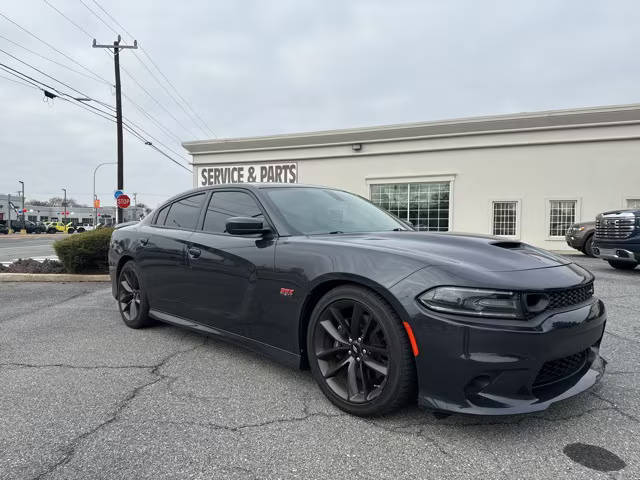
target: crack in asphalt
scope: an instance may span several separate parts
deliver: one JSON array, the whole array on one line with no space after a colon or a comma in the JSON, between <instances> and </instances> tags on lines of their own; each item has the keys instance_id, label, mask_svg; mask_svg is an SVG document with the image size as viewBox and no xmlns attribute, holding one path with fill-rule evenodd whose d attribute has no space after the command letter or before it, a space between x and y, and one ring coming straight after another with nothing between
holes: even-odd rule
<instances>
[{"instance_id":1,"label":"crack in asphalt","mask_svg":"<svg viewBox=\"0 0 640 480\"><path fill-rule=\"evenodd\" d=\"M626 412L614 402L597 393L593 391L589 391L588 393L606 403L610 405L612 409L616 411L620 414L626 418L631 420L637 423L640 423L640 418Z\"/></svg>"},{"instance_id":2,"label":"crack in asphalt","mask_svg":"<svg viewBox=\"0 0 640 480\"><path fill-rule=\"evenodd\" d=\"M203 342L187 349L175 351L165 357L157 364L143 368L150 369L149 374L155 377L144 383L133 388L117 405L115 409L108 419L102 422L93 428L77 436L71 440L68 446L64 449L63 454L59 460L48 467L42 472L33 477L33 480L38 480L44 478L70 462L74 456L81 442L117 420L122 411L126 409L130 402L134 400L143 390L159 382L168 377L158 371L174 358L182 354L192 352L206 344L207 338L205 337Z\"/></svg>"},{"instance_id":3,"label":"crack in asphalt","mask_svg":"<svg viewBox=\"0 0 640 480\"><path fill-rule=\"evenodd\" d=\"M619 334L611 332L612 331L605 330L604 333L615 338L619 340L626 341L638 344L640 344L640 340L635 340L637 339L625 337Z\"/></svg>"}]
</instances>

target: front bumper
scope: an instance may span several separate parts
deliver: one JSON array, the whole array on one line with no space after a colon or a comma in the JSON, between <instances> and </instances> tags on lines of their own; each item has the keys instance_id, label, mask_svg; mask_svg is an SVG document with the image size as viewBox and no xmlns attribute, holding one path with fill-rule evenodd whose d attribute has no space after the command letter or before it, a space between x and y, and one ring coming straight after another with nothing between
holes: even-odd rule
<instances>
[{"instance_id":1,"label":"front bumper","mask_svg":"<svg viewBox=\"0 0 640 480\"><path fill-rule=\"evenodd\" d=\"M594 297L588 303L569 310L549 312L527 322L527 328L518 328L474 323L437 314L419 306L413 313L410 323L420 348L416 361L419 387L419 404L426 408L460 413L490 415L518 414L544 410L551 404L582 392L595 384L604 372L606 362L599 356L599 348L606 322L606 313L603 303ZM548 376L541 381L540 375L579 356L580 360L573 369L550 382Z\"/></svg>"},{"instance_id":2,"label":"front bumper","mask_svg":"<svg viewBox=\"0 0 640 480\"><path fill-rule=\"evenodd\" d=\"M579 233L573 234L567 233L565 238L567 245L575 249L580 250L584 247L585 241L584 235Z\"/></svg>"},{"instance_id":3,"label":"front bumper","mask_svg":"<svg viewBox=\"0 0 640 480\"><path fill-rule=\"evenodd\" d=\"M594 255L605 260L613 260L633 263L640 262L640 243L634 243L615 241L609 241L596 239L594 246Z\"/></svg>"}]
</instances>

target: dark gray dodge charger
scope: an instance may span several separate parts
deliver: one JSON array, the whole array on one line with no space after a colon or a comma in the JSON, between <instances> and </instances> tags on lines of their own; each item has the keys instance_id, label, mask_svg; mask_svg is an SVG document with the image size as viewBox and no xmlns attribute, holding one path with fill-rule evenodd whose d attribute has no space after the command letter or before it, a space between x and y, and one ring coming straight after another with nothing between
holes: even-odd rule
<instances>
[{"instance_id":1,"label":"dark gray dodge charger","mask_svg":"<svg viewBox=\"0 0 640 480\"><path fill-rule=\"evenodd\" d=\"M239 184L196 189L171 198L141 222L114 230L108 255L113 291L124 323L131 328L142 328L159 320L235 342L289 365L309 369L323 392L337 407L356 415L374 415L388 412L416 399L421 406L434 410L478 414L511 414L537 411L591 387L603 375L605 362L598 353L606 322L605 306L594 294L592 274L568 260L520 242L479 235L420 232L360 197L337 189L299 185Z\"/></svg>"}]
</instances>

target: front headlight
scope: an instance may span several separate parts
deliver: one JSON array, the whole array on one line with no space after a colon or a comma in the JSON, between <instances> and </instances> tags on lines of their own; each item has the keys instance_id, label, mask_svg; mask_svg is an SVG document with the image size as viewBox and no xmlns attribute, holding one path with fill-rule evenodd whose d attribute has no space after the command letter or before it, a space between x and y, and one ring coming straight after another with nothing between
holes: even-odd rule
<instances>
[{"instance_id":1,"label":"front headlight","mask_svg":"<svg viewBox=\"0 0 640 480\"><path fill-rule=\"evenodd\" d=\"M436 287L426 292L419 297L420 302L428 308L438 312L458 314L482 317L488 317L508 319L524 319L520 296L517 292L457 287Z\"/></svg>"}]
</instances>

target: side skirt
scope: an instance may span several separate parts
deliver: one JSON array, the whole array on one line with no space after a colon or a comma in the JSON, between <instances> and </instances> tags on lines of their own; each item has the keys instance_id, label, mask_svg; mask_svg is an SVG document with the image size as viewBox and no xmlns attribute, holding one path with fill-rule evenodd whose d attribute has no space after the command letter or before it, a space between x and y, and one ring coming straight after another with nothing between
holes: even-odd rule
<instances>
[{"instance_id":1,"label":"side skirt","mask_svg":"<svg viewBox=\"0 0 640 480\"><path fill-rule=\"evenodd\" d=\"M301 356L293 353L256 340L223 330L211 327L186 319L152 309L149 309L149 316L157 320L177 326L187 328L194 331L219 338L244 347L256 352L264 355L286 366L299 369L301 364Z\"/></svg>"}]
</instances>

